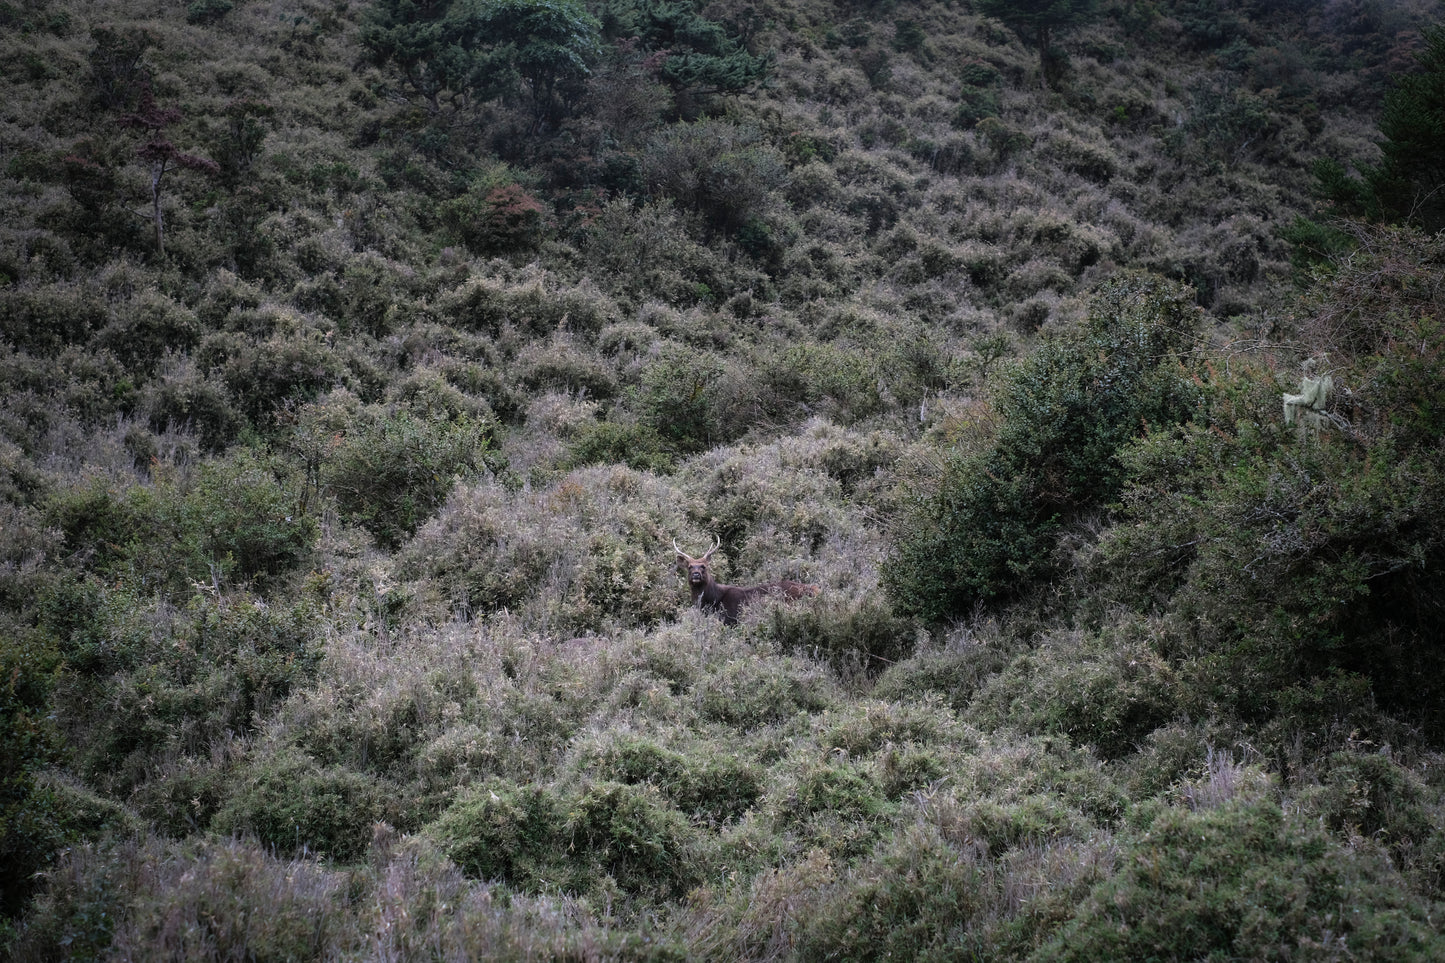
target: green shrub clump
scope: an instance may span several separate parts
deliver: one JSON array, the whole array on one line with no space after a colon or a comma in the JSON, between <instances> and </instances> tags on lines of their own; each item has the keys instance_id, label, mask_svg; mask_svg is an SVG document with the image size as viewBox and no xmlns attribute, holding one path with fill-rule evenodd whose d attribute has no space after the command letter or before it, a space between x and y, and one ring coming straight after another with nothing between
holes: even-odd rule
<instances>
[{"instance_id":1,"label":"green shrub clump","mask_svg":"<svg viewBox=\"0 0 1445 963\"><path fill-rule=\"evenodd\" d=\"M51 521L64 533L66 548L90 560L91 569L123 579L136 588L158 587L178 598L188 594L193 581L219 586L239 579L262 586L293 568L312 550L318 530L315 519L302 511L299 487L284 461L241 448L223 459L204 462L191 474L160 464L153 466L153 483L116 490L98 480L52 496L46 509Z\"/></svg>"},{"instance_id":2,"label":"green shrub clump","mask_svg":"<svg viewBox=\"0 0 1445 963\"><path fill-rule=\"evenodd\" d=\"M1352 851L1334 842L1311 820L1285 814L1275 800L1233 800L1211 810L1171 808L1159 813L1123 853L1118 872L1098 886L1065 928L1033 957L1043 961L1238 958L1285 960L1320 954L1366 960L1431 960L1445 953L1445 942L1424 914L1424 907L1406 901L1392 878L1396 874L1379 852L1368 846Z\"/></svg>"},{"instance_id":3,"label":"green shrub clump","mask_svg":"<svg viewBox=\"0 0 1445 963\"><path fill-rule=\"evenodd\" d=\"M1010 372L995 400L1000 426L982 450L950 452L936 488L919 493L904 522L883 573L885 587L899 613L937 620L965 613L978 603L1017 593L1051 570L1055 538L1065 523L1116 498L1126 477L1118 452L1149 426L1178 423L1192 412L1197 392L1179 357L1193 340L1198 315L1186 288L1155 276L1136 274L1110 281L1096 296L1086 325L1047 338Z\"/></svg>"},{"instance_id":4,"label":"green shrub clump","mask_svg":"<svg viewBox=\"0 0 1445 963\"><path fill-rule=\"evenodd\" d=\"M490 418L428 410L425 405L416 402L394 406L367 406L344 419L345 426L325 437L325 449L317 453L319 481L334 496L344 517L368 530L384 546L395 547L438 510L459 478L472 476L496 463L492 442L495 426ZM337 422L339 412L321 407L309 413L307 426L312 432Z\"/></svg>"}]
</instances>

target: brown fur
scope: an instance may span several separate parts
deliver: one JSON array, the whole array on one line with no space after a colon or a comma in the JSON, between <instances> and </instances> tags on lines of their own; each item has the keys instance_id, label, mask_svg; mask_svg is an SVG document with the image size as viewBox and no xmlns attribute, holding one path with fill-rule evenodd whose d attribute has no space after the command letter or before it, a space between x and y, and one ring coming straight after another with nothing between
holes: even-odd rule
<instances>
[{"instance_id":1,"label":"brown fur","mask_svg":"<svg viewBox=\"0 0 1445 963\"><path fill-rule=\"evenodd\" d=\"M741 607L758 598L777 595L790 601L819 594L818 586L787 580L748 587L727 585L716 581L710 566L710 558L720 545L720 540L701 557L692 557L683 552L675 543L677 570L687 579L693 607L719 615L727 625L736 625Z\"/></svg>"}]
</instances>

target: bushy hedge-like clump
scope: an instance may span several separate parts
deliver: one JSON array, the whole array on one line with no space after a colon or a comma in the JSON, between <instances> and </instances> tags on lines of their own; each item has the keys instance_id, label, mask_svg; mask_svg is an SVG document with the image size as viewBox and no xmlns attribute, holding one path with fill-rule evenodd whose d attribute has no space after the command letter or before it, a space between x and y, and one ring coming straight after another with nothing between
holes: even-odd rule
<instances>
[{"instance_id":1,"label":"bushy hedge-like clump","mask_svg":"<svg viewBox=\"0 0 1445 963\"><path fill-rule=\"evenodd\" d=\"M689 857L695 832L684 817L651 784L595 783L573 792L536 786L522 787L500 782L481 786L456 801L428 830L453 860L477 878L498 880L523 891L535 892L556 887L566 891L585 893L605 875L628 893L675 894L696 878L697 867Z\"/></svg>"},{"instance_id":2,"label":"bushy hedge-like clump","mask_svg":"<svg viewBox=\"0 0 1445 963\"><path fill-rule=\"evenodd\" d=\"M1121 488L1125 475L1117 453L1149 426L1180 421L1191 413L1195 389L1179 359L1194 337L1197 316L1186 289L1157 277L1129 275L1108 283L1096 296L1088 322L1080 329L1047 338L1012 371L995 399L1000 422L993 438L977 452L951 452L936 487L921 493L903 521L884 575L884 584L897 610L933 621L969 611L977 603L1017 593L1052 569L1054 540L1063 523L1092 506L1107 504Z\"/></svg>"},{"instance_id":3,"label":"bushy hedge-like clump","mask_svg":"<svg viewBox=\"0 0 1445 963\"><path fill-rule=\"evenodd\" d=\"M1276 800L1243 798L1209 809L1168 808L1158 813L1126 847L1116 874L1098 885L1073 918L1034 958L1048 961L1157 958L1200 959L1212 956L1286 960L1301 954L1343 952L1358 960L1432 959L1445 950L1445 942L1424 915L1424 907L1405 898L1394 870L1374 846L1347 849L1330 839L1312 820L1284 813Z\"/></svg>"},{"instance_id":4,"label":"bushy hedge-like clump","mask_svg":"<svg viewBox=\"0 0 1445 963\"><path fill-rule=\"evenodd\" d=\"M158 463L152 484L117 489L99 480L51 496L46 512L65 535L67 548L87 559L89 568L126 580L133 588L154 587L179 595L187 594L191 582L222 584L235 580L263 585L294 567L312 548L317 532L316 519L301 512L299 487L283 462L240 448L226 458L202 463L191 475Z\"/></svg>"},{"instance_id":5,"label":"bushy hedge-like clump","mask_svg":"<svg viewBox=\"0 0 1445 963\"><path fill-rule=\"evenodd\" d=\"M343 516L369 530L382 545L394 547L440 508L458 479L474 475L496 461L492 448L494 425L489 419L472 417L464 413L431 412L423 405L364 406L335 435L319 466L319 483L335 497ZM334 420L325 410L317 410L313 416L320 421Z\"/></svg>"},{"instance_id":6,"label":"bushy hedge-like clump","mask_svg":"<svg viewBox=\"0 0 1445 963\"><path fill-rule=\"evenodd\" d=\"M688 598L673 573L670 541L687 528L680 493L657 478L616 465L581 468L540 490L513 492L492 481L456 492L434 521L421 528L402 556L402 573L433 577L456 608L480 615L504 608L559 631L575 633L612 624L656 624Z\"/></svg>"},{"instance_id":7,"label":"bushy hedge-like clump","mask_svg":"<svg viewBox=\"0 0 1445 963\"><path fill-rule=\"evenodd\" d=\"M375 823L392 814L389 803L396 794L376 778L341 767L319 765L295 749L284 748L272 753L261 751L235 774L228 799L212 820L212 829L222 833L247 833L283 853L312 853L341 861L355 860L362 855L371 843Z\"/></svg>"},{"instance_id":8,"label":"bushy hedge-like clump","mask_svg":"<svg viewBox=\"0 0 1445 963\"><path fill-rule=\"evenodd\" d=\"M645 737L624 735L598 750L597 769L604 777L631 785L653 786L682 811L694 818L716 822L726 822L737 818L757 801L762 791L762 776L757 767L737 755L714 754L701 742L683 747L688 751L673 750Z\"/></svg>"},{"instance_id":9,"label":"bushy hedge-like clump","mask_svg":"<svg viewBox=\"0 0 1445 963\"><path fill-rule=\"evenodd\" d=\"M537 785L524 786L500 780L489 780L460 795L426 830L453 862L472 878L501 881L521 891L537 891L549 886L581 883L568 872L565 845L567 816L561 799L550 789Z\"/></svg>"}]
</instances>

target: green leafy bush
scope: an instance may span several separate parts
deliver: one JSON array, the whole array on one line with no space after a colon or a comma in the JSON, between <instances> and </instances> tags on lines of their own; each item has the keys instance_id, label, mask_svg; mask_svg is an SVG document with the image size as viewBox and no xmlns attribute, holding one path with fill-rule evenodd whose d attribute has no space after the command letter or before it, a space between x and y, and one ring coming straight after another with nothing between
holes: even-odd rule
<instances>
[{"instance_id":1,"label":"green leafy bush","mask_svg":"<svg viewBox=\"0 0 1445 963\"><path fill-rule=\"evenodd\" d=\"M886 606L875 603L847 604L824 599L816 602L773 606L753 630L760 636L772 642L785 651L801 653L827 662L842 671L863 671L876 674L911 654L916 638L914 623L893 614Z\"/></svg>"},{"instance_id":2,"label":"green leafy bush","mask_svg":"<svg viewBox=\"0 0 1445 963\"><path fill-rule=\"evenodd\" d=\"M700 878L700 867L693 852L696 833L682 813L668 803L664 796L653 786L602 782L587 786L572 803L568 831L579 847L626 892L661 896L681 894Z\"/></svg>"},{"instance_id":3,"label":"green leafy bush","mask_svg":"<svg viewBox=\"0 0 1445 963\"><path fill-rule=\"evenodd\" d=\"M375 778L341 767L321 766L298 751L288 748L265 754L258 754L236 773L229 796L210 824L217 833L252 833L259 841L284 853L312 853L340 861L352 861L364 854L371 842L375 823L390 814L388 800L395 798L390 789Z\"/></svg>"},{"instance_id":4,"label":"green leafy bush","mask_svg":"<svg viewBox=\"0 0 1445 963\"><path fill-rule=\"evenodd\" d=\"M1439 726L1439 652L1429 643L1440 615L1429 586L1440 569L1445 471L1438 454L1445 386L1433 361L1442 344L1434 246L1408 234L1382 234L1374 239L1378 254L1350 261L1326 281L1319 310L1306 316L1301 327L1320 349L1335 352L1334 376L1350 403L1315 443L1283 426L1280 385L1264 371L1245 367L1214 375L1199 420L1181 428L1155 430L1127 448L1120 463L1131 475L1123 498L1125 520L1103 538L1098 559L1116 597L1134 606L1157 606L1164 613L1158 645L1162 656L1187 664L1182 690L1193 706L1225 707L1246 720L1267 719L1324 737L1341 717L1365 721L1372 709L1367 692L1383 706L1409 711L1433 731Z\"/></svg>"},{"instance_id":5,"label":"green leafy bush","mask_svg":"<svg viewBox=\"0 0 1445 963\"><path fill-rule=\"evenodd\" d=\"M1394 885L1395 872L1377 850L1367 847L1349 851L1332 841L1310 820L1285 814L1275 800L1238 799L1208 810L1173 808L1159 812L1124 849L1117 874L1099 884L1071 921L1033 957L1040 960L1087 960L1155 957L1198 959L1217 955L1286 960L1300 953L1341 952L1366 960L1429 959L1445 950L1438 932ZM1328 946L1319 936L1331 934Z\"/></svg>"},{"instance_id":6,"label":"green leafy bush","mask_svg":"<svg viewBox=\"0 0 1445 963\"><path fill-rule=\"evenodd\" d=\"M1171 721L1180 711L1179 679L1153 648L1148 625L1114 624L1099 637L1082 640L1065 635L1042 639L1034 650L1017 656L979 691L970 706L968 717L982 727L1010 726L1026 732L1065 734L1077 744L1089 745L1103 757L1113 759L1128 755L1155 729Z\"/></svg>"},{"instance_id":7,"label":"green leafy bush","mask_svg":"<svg viewBox=\"0 0 1445 963\"><path fill-rule=\"evenodd\" d=\"M42 633L28 633L10 636L0 641L0 850L0 912L5 919L17 915L36 886L35 874L43 870L66 839L57 822L61 800L36 780L42 771L60 758L60 746L50 713L50 692L56 673L58 654Z\"/></svg>"},{"instance_id":8,"label":"green leafy bush","mask_svg":"<svg viewBox=\"0 0 1445 963\"><path fill-rule=\"evenodd\" d=\"M732 234L753 220L766 217L775 203L774 195L786 182L786 163L781 153L765 141L757 129L722 121L700 121L693 124L666 128L652 139L643 156L643 169L652 195L673 199L681 208L698 213L714 228Z\"/></svg>"},{"instance_id":9,"label":"green leafy bush","mask_svg":"<svg viewBox=\"0 0 1445 963\"><path fill-rule=\"evenodd\" d=\"M485 183L474 188L466 194L442 205L441 214L448 226L468 249L483 255L499 255L520 254L534 249L541 240L546 212L541 204L518 183L491 185Z\"/></svg>"},{"instance_id":10,"label":"green leafy bush","mask_svg":"<svg viewBox=\"0 0 1445 963\"><path fill-rule=\"evenodd\" d=\"M514 493L491 481L458 492L434 522L420 530L403 555L401 571L409 576L425 574L435 579L452 605L461 611L479 614L505 609L572 634L619 624L653 625L676 611L682 596L666 552L670 539L685 526L680 495L666 482L618 465L580 468L544 488Z\"/></svg>"},{"instance_id":11,"label":"green leafy bush","mask_svg":"<svg viewBox=\"0 0 1445 963\"><path fill-rule=\"evenodd\" d=\"M1031 355L1015 366L997 394L998 426L992 439L978 452L951 452L936 489L919 494L902 527L883 575L890 598L901 613L936 620L968 612L976 603L1015 593L1051 570L1054 540L1064 522L1115 497L1124 482L1124 469L1117 457L1124 444L1150 426L1178 421L1190 415L1195 391L1178 357L1192 342L1197 315L1184 288L1155 277L1131 274L1109 283L1095 297L1088 322L1082 328L1045 339Z\"/></svg>"},{"instance_id":12,"label":"green leafy bush","mask_svg":"<svg viewBox=\"0 0 1445 963\"><path fill-rule=\"evenodd\" d=\"M535 892L552 885L576 885L584 881L569 874L567 852L567 818L563 801L549 789L538 785L523 786L503 781L490 780L461 794L426 831L456 865L474 879L499 880L519 890Z\"/></svg>"},{"instance_id":13,"label":"green leafy bush","mask_svg":"<svg viewBox=\"0 0 1445 963\"><path fill-rule=\"evenodd\" d=\"M702 742L683 747L688 751L669 749L648 738L636 736L622 736L601 748L597 764L599 773L605 778L632 785L646 785L654 787L683 812L694 818L726 823L737 818L756 803L762 792L762 779L757 767L735 754L727 755L711 753Z\"/></svg>"},{"instance_id":14,"label":"green leafy bush","mask_svg":"<svg viewBox=\"0 0 1445 963\"><path fill-rule=\"evenodd\" d=\"M626 892L677 893L695 878L696 866L687 858L694 833L681 813L669 806L653 786L602 782L562 796L540 786L522 787L494 781L459 798L428 830L453 860L477 878L497 879L526 892L557 888L586 893L605 873Z\"/></svg>"},{"instance_id":15,"label":"green leafy bush","mask_svg":"<svg viewBox=\"0 0 1445 963\"><path fill-rule=\"evenodd\" d=\"M241 448L224 459L202 463L191 477L158 463L152 485L117 490L98 480L52 496L46 511L65 535L68 547L89 556L94 569L128 580L133 587L156 586L178 595L186 595L192 582L221 584L240 579L263 585L289 570L309 553L318 532L315 519L300 512L299 491L290 487L291 478L283 463Z\"/></svg>"},{"instance_id":16,"label":"green leafy bush","mask_svg":"<svg viewBox=\"0 0 1445 963\"><path fill-rule=\"evenodd\" d=\"M458 414L453 417L416 411L409 406L362 408L336 435L320 466L320 481L335 497L344 516L369 530L381 544L394 547L437 511L458 480L487 468L494 427L490 421ZM310 417L324 419L332 416L318 408Z\"/></svg>"},{"instance_id":17,"label":"green leafy bush","mask_svg":"<svg viewBox=\"0 0 1445 963\"><path fill-rule=\"evenodd\" d=\"M800 712L819 711L831 705L836 695L830 678L812 664L795 656L764 662L747 659L732 660L720 665L700 685L700 711L705 718L743 729L784 722Z\"/></svg>"}]
</instances>

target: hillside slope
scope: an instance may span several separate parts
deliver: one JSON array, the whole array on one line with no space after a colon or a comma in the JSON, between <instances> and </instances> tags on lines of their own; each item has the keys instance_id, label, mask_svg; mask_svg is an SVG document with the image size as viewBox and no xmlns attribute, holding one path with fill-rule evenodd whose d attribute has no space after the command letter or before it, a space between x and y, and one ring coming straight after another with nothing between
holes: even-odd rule
<instances>
[{"instance_id":1,"label":"hillside slope","mask_svg":"<svg viewBox=\"0 0 1445 963\"><path fill-rule=\"evenodd\" d=\"M1286 239L1322 217L1314 163L1372 164L1380 102L1442 12L1438 3L1106 2L1057 35L1046 57L1010 27L957 2L776 0L736 5L625 0L13 2L0 3L0 733L1 941L17 959L156 958L998 959L1438 957L1445 870L1439 575L1445 555L1439 364L1443 242L1396 228L1345 224L1351 255L1310 268ZM818 599L752 605L735 628L688 608L672 545L699 552L715 537L725 582L807 581Z\"/></svg>"}]
</instances>

